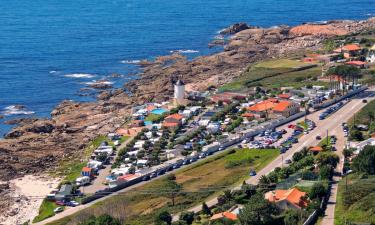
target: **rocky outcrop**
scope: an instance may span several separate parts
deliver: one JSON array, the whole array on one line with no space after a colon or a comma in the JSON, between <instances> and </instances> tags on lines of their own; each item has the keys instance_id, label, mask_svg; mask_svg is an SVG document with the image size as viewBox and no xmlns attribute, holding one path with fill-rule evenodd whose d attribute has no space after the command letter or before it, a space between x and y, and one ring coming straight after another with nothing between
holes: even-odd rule
<instances>
[{"instance_id":1,"label":"rocky outcrop","mask_svg":"<svg viewBox=\"0 0 375 225\"><path fill-rule=\"evenodd\" d=\"M220 31L220 34L225 35L230 35L235 34L243 30L249 29L252 28L256 28L258 27L250 26L246 23L242 22L231 25L227 28L224 29Z\"/></svg>"}]
</instances>

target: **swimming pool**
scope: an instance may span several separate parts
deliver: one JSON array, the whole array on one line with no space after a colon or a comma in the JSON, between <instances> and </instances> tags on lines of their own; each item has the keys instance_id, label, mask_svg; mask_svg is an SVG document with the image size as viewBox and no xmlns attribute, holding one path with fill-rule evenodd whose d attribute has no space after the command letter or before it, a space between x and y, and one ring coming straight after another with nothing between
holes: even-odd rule
<instances>
[{"instance_id":1,"label":"swimming pool","mask_svg":"<svg viewBox=\"0 0 375 225\"><path fill-rule=\"evenodd\" d=\"M160 115L168 111L169 110L167 110L163 108L158 108L153 110L152 109L151 113L154 114Z\"/></svg>"}]
</instances>

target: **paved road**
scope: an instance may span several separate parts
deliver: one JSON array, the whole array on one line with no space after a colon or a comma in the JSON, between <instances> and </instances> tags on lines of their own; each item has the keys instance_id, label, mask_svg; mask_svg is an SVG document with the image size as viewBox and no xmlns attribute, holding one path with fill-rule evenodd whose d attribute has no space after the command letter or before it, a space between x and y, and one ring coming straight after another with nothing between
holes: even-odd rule
<instances>
[{"instance_id":1,"label":"paved road","mask_svg":"<svg viewBox=\"0 0 375 225\"><path fill-rule=\"evenodd\" d=\"M344 141L343 136L340 132L341 128L341 124L349 119L365 105L362 101L362 99L354 99L345 105L339 110L324 120L320 121L319 118L321 111L318 111L308 115L308 119L310 119L316 122L316 128L308 134L303 136L299 139L299 143L295 145L285 153L279 156L273 161L260 171L258 171L256 176L251 177L245 181L249 184L257 184L261 176L270 173L274 168L278 167L282 167L286 159L291 159L294 153L299 151L306 147L317 145L319 142L316 138L317 135L321 135L320 136L325 138L327 129L330 132L329 135L333 134L342 136L340 139ZM210 207L218 203L216 198L206 201L206 204ZM201 205L192 208L186 211L201 212ZM334 218L334 205L332 209L327 214L328 218ZM279 128L284 129L290 124L294 124L297 122L304 120L304 118L300 119L292 122ZM340 143L341 147L338 151L342 154L343 144ZM174 215L173 219L178 221L178 215ZM237 189L240 187L236 187L233 189ZM340 160L341 165L343 160ZM335 195L336 191L332 194Z\"/></svg>"},{"instance_id":2,"label":"paved road","mask_svg":"<svg viewBox=\"0 0 375 225\"><path fill-rule=\"evenodd\" d=\"M317 135L324 136L327 129L332 130L337 129L335 128L340 127L342 122L348 120L352 115L360 110L365 104L359 99L355 99L350 102L338 111L323 121L319 121L318 119L320 111L314 113L308 116L308 118L316 122L317 127L307 135L303 135L299 140L299 144L295 145L285 153L277 158L267 166L260 171L259 170L257 175L246 180L247 183L255 184L259 181L260 176L265 175L272 171L276 167L281 167L283 163L282 159L283 160L290 159L295 152L300 151L303 147L307 147L318 143L315 138ZM152 181L155 180L154 178L153 180L142 182L119 191L90 203L73 208L71 208L43 221L35 224L39 225L46 224L53 221L60 219L73 214L79 211L89 207L96 203L104 200L121 193L126 192ZM217 203L217 198L206 201L207 205L211 206ZM196 212L201 210L201 205L192 208L188 210ZM305 118L300 119L292 122L293 124L304 119ZM281 129L286 128L288 124L279 128ZM174 215L174 219L178 219L178 215ZM155 179L160 179L162 176Z\"/></svg>"},{"instance_id":3,"label":"paved road","mask_svg":"<svg viewBox=\"0 0 375 225\"><path fill-rule=\"evenodd\" d=\"M338 187L338 183L341 179L341 177L339 176L334 176L333 179L333 183L331 187L331 194L326 207L325 214L322 220L321 225L334 225L335 210L337 195ZM340 157L340 161L335 171L341 173L343 169L344 159L343 153L343 149L345 148L347 138L344 137L344 133L341 127L340 127L336 129L332 132L338 137L338 140L336 144L337 149L337 153ZM373 96L365 98L369 101L373 100L374 98ZM365 104L361 103L359 107L362 108ZM348 120L347 119L342 121L344 122ZM373 87L371 90L374 91Z\"/></svg>"}]
</instances>

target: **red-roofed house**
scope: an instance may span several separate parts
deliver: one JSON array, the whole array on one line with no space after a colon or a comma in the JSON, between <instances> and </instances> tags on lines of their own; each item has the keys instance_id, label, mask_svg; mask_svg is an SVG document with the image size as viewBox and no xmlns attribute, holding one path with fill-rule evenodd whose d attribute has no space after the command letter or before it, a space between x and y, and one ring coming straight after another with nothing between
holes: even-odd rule
<instances>
[{"instance_id":1,"label":"red-roofed house","mask_svg":"<svg viewBox=\"0 0 375 225\"><path fill-rule=\"evenodd\" d=\"M251 112L253 114L259 116L264 116L274 108L277 103L272 102L267 100L265 100L247 108L247 110Z\"/></svg>"},{"instance_id":2,"label":"red-roofed house","mask_svg":"<svg viewBox=\"0 0 375 225\"><path fill-rule=\"evenodd\" d=\"M306 192L299 191L296 187L288 190L280 190L270 191L265 194L265 199L266 199L271 202L274 202L279 208L284 209L291 209L289 208L295 209L299 209L307 207L308 203L308 198L307 200Z\"/></svg>"},{"instance_id":3,"label":"red-roofed house","mask_svg":"<svg viewBox=\"0 0 375 225\"><path fill-rule=\"evenodd\" d=\"M284 94L280 94L279 93L278 98L284 99L287 99L291 98L291 95L286 93L282 93Z\"/></svg>"},{"instance_id":4,"label":"red-roofed house","mask_svg":"<svg viewBox=\"0 0 375 225\"><path fill-rule=\"evenodd\" d=\"M351 61L344 63L348 65L354 66L360 69L363 69L368 67L367 63L362 61Z\"/></svg>"},{"instance_id":5,"label":"red-roofed house","mask_svg":"<svg viewBox=\"0 0 375 225\"><path fill-rule=\"evenodd\" d=\"M290 101L282 101L278 103L277 104L273 109L273 113L281 115L285 117L288 117L293 115L299 112L300 111L300 107L297 103Z\"/></svg>"},{"instance_id":6,"label":"red-roofed house","mask_svg":"<svg viewBox=\"0 0 375 225\"><path fill-rule=\"evenodd\" d=\"M246 120L253 120L255 118L254 114L250 113L245 113L241 115L243 117L248 119Z\"/></svg>"},{"instance_id":7,"label":"red-roofed house","mask_svg":"<svg viewBox=\"0 0 375 225\"><path fill-rule=\"evenodd\" d=\"M83 176L87 176L89 177L93 176L93 169L88 167L83 167L81 171L81 175Z\"/></svg>"},{"instance_id":8,"label":"red-roofed house","mask_svg":"<svg viewBox=\"0 0 375 225\"><path fill-rule=\"evenodd\" d=\"M130 125L130 127L140 127L144 126L144 121L142 120L133 120Z\"/></svg>"},{"instance_id":9,"label":"red-roofed house","mask_svg":"<svg viewBox=\"0 0 375 225\"><path fill-rule=\"evenodd\" d=\"M182 125L182 121L183 117L181 114L176 114L178 113L174 114L168 116L164 119L163 126L166 127L172 128L177 127L181 125Z\"/></svg>"},{"instance_id":10,"label":"red-roofed house","mask_svg":"<svg viewBox=\"0 0 375 225\"><path fill-rule=\"evenodd\" d=\"M345 58L349 58L354 57L359 55L362 49L358 44L349 44L334 50L335 53L342 53L344 57Z\"/></svg>"},{"instance_id":11,"label":"red-roofed house","mask_svg":"<svg viewBox=\"0 0 375 225\"><path fill-rule=\"evenodd\" d=\"M323 149L321 146L312 146L314 147L310 147L309 150L310 151L314 153L315 154L320 152L324 150Z\"/></svg>"},{"instance_id":12,"label":"red-roofed house","mask_svg":"<svg viewBox=\"0 0 375 225\"><path fill-rule=\"evenodd\" d=\"M229 212L225 211L227 212L223 212L215 214L210 218L210 221L212 221L226 218L227 219L234 221L237 220L237 215L233 213Z\"/></svg>"}]
</instances>

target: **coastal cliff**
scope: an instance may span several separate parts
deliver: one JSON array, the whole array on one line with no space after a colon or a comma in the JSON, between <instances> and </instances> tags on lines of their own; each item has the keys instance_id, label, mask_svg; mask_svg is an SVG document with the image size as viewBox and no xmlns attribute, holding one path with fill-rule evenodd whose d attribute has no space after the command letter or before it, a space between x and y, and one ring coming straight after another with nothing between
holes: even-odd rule
<instances>
[{"instance_id":1,"label":"coastal cliff","mask_svg":"<svg viewBox=\"0 0 375 225\"><path fill-rule=\"evenodd\" d=\"M306 24L294 27L282 26L270 28L253 27L242 24L230 27L227 31L232 35L224 47L223 51L213 55L198 57L190 61L182 55L175 53L171 55L158 57L153 61L141 61L141 67L140 78L125 84L123 88L103 91L98 97L98 101L90 103L80 103L69 101L65 101L58 105L51 113L51 119L38 119L22 121L6 135L6 138L0 141L0 180L8 180L18 176L52 169L57 166L60 160L78 156L89 142L100 134L106 134L121 126L132 105L139 104L150 101L161 101L170 100L173 90L171 81L178 76L183 76L187 84L187 90L204 90L210 86L220 86L241 75L246 69L250 63L269 58L274 58L318 49L326 38L338 35L345 35L375 28L375 18L362 21L332 21L325 24Z\"/></svg>"}]
</instances>

